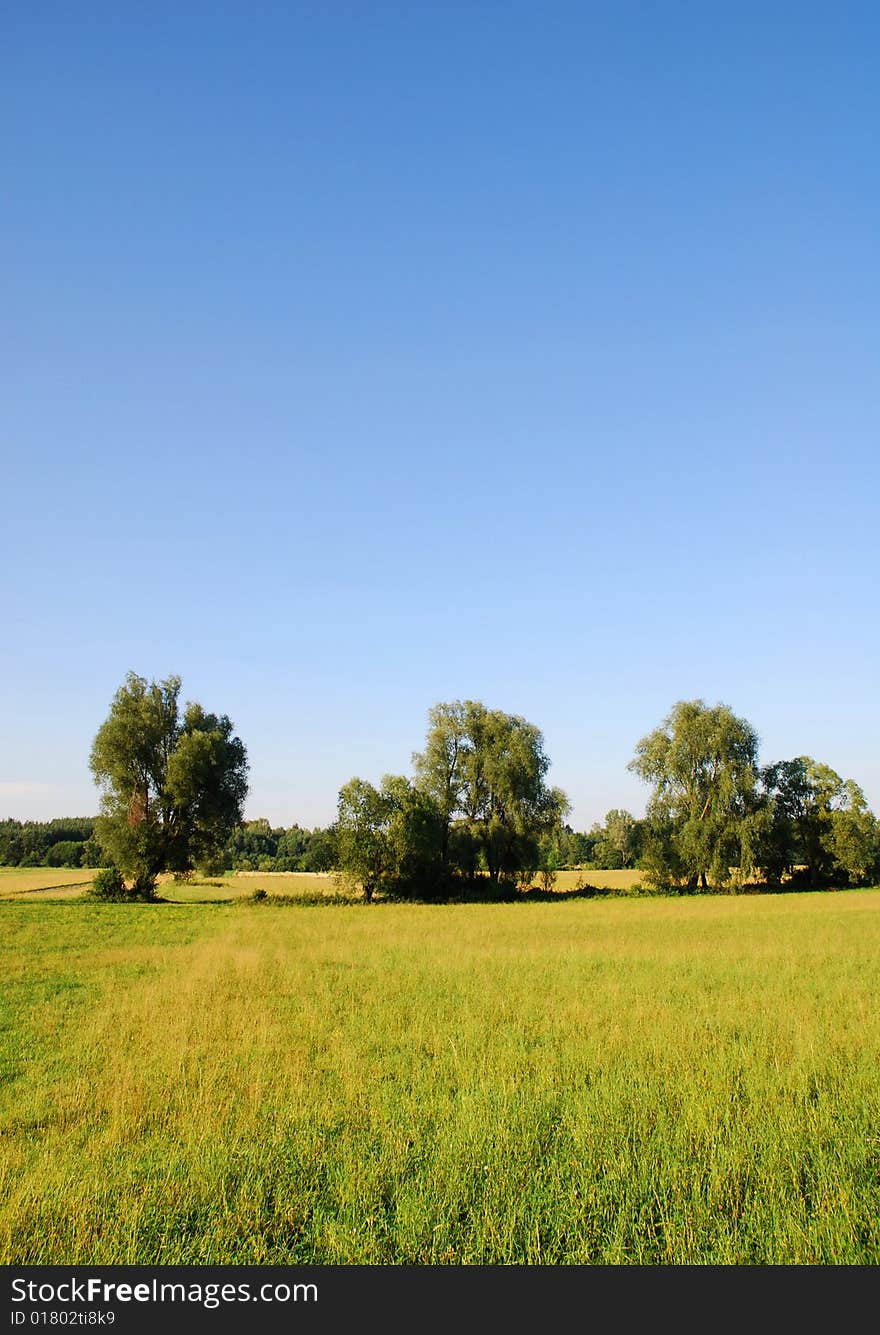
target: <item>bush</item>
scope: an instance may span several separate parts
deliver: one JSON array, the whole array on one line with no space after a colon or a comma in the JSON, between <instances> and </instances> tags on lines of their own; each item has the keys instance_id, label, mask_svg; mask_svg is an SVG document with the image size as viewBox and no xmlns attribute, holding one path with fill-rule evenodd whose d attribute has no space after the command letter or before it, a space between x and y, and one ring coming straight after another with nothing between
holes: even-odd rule
<instances>
[{"instance_id":1,"label":"bush","mask_svg":"<svg viewBox=\"0 0 880 1335\"><path fill-rule=\"evenodd\" d=\"M92 884L92 896L100 900L118 902L155 902L155 878L144 875L137 878L130 889L126 889L124 877L118 868L112 867L103 869L97 873Z\"/></svg>"},{"instance_id":2,"label":"bush","mask_svg":"<svg viewBox=\"0 0 880 1335\"><path fill-rule=\"evenodd\" d=\"M130 893L130 897L141 901L154 901L156 898L156 878L152 874L142 873L135 879Z\"/></svg>"},{"instance_id":3,"label":"bush","mask_svg":"<svg viewBox=\"0 0 880 1335\"><path fill-rule=\"evenodd\" d=\"M92 896L99 899L108 900L120 900L126 896L124 879L121 872L115 866L98 871L92 883Z\"/></svg>"},{"instance_id":4,"label":"bush","mask_svg":"<svg viewBox=\"0 0 880 1335\"><path fill-rule=\"evenodd\" d=\"M227 860L222 853L217 855L205 857L198 865L198 870L200 877L207 878L222 876L227 869Z\"/></svg>"}]
</instances>

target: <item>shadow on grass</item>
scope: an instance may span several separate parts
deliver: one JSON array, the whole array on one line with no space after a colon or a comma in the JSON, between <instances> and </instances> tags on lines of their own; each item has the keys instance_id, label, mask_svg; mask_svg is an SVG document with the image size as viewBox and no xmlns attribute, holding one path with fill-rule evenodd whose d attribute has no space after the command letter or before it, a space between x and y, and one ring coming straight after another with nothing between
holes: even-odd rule
<instances>
[{"instance_id":1,"label":"shadow on grass","mask_svg":"<svg viewBox=\"0 0 880 1335\"><path fill-rule=\"evenodd\" d=\"M153 898L107 899L86 894L62 898L0 897L0 907L35 905L73 911L84 906L170 907L216 909L232 905L248 908L279 907L283 908L358 907L378 909L383 906L409 904L426 905L563 903L579 900L740 897L745 896L772 896L809 893L840 893L850 890L880 890L880 886L816 886L775 882L749 884L728 888L691 890L677 887L655 889L644 887L625 888L585 885L557 890L532 887L526 890L493 890L483 886L467 886L445 894L421 895L399 895L381 894L368 901L362 894L347 892L304 893L293 895L270 894L258 888L250 894L222 898L176 899L159 896Z\"/></svg>"}]
</instances>

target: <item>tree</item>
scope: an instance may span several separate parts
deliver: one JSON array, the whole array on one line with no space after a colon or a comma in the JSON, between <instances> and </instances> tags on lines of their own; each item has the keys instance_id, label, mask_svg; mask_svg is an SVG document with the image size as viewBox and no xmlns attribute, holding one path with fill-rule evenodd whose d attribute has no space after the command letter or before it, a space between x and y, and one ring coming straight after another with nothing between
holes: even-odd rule
<instances>
[{"instance_id":1,"label":"tree","mask_svg":"<svg viewBox=\"0 0 880 1335\"><path fill-rule=\"evenodd\" d=\"M542 889L548 892L552 890L556 882L560 863L560 845L559 838L551 835L545 837L540 841L538 851L538 869Z\"/></svg>"},{"instance_id":2,"label":"tree","mask_svg":"<svg viewBox=\"0 0 880 1335\"><path fill-rule=\"evenodd\" d=\"M306 847L301 857L300 866L302 871L319 872L329 872L337 863L336 834L335 825L327 828L317 827L310 832L306 842Z\"/></svg>"},{"instance_id":3,"label":"tree","mask_svg":"<svg viewBox=\"0 0 880 1335\"><path fill-rule=\"evenodd\" d=\"M114 697L109 715L95 737L89 761L94 780L102 790L101 811L94 834L111 859L141 892L150 889L161 871L185 872L219 855L233 828L240 823L247 786L248 763L244 746L227 716L207 713L200 704L188 701L182 714L178 704L181 679L174 674L158 684L130 672Z\"/></svg>"},{"instance_id":4,"label":"tree","mask_svg":"<svg viewBox=\"0 0 880 1335\"><path fill-rule=\"evenodd\" d=\"M441 860L445 872L455 867L472 877L482 865L496 890L505 881L531 877L539 867L541 839L560 830L570 805L562 790L548 787L545 781L549 765L541 732L522 717L488 709L480 702L469 700L437 705L429 712L429 729L424 750L413 757L418 785L435 800L441 820Z\"/></svg>"},{"instance_id":5,"label":"tree","mask_svg":"<svg viewBox=\"0 0 880 1335\"><path fill-rule=\"evenodd\" d=\"M747 874L753 867L763 818L757 790L757 736L752 726L721 703L711 708L699 699L677 702L661 726L640 740L629 768L654 787L648 806L648 833L642 862L647 878L655 883L684 883L689 889L706 888L710 879L717 884L726 884L735 865Z\"/></svg>"},{"instance_id":6,"label":"tree","mask_svg":"<svg viewBox=\"0 0 880 1335\"><path fill-rule=\"evenodd\" d=\"M875 869L877 864L877 821L868 807L863 791L853 780L845 780L843 784L831 820L830 849L836 866L840 868L852 883L865 882Z\"/></svg>"},{"instance_id":7,"label":"tree","mask_svg":"<svg viewBox=\"0 0 880 1335\"><path fill-rule=\"evenodd\" d=\"M569 867L577 867L593 864L596 847L601 837L601 829L597 827L588 832L584 831L576 832L569 826L565 824L560 840L562 859L562 865Z\"/></svg>"},{"instance_id":8,"label":"tree","mask_svg":"<svg viewBox=\"0 0 880 1335\"><path fill-rule=\"evenodd\" d=\"M863 791L853 780L845 780L832 768L806 755L767 766L762 772L762 779L771 804L772 820L767 834L765 861L770 875L796 874L800 867L809 885L815 887L836 880L864 880L872 869L875 856L876 820L868 808Z\"/></svg>"},{"instance_id":9,"label":"tree","mask_svg":"<svg viewBox=\"0 0 880 1335\"><path fill-rule=\"evenodd\" d=\"M53 843L49 848L46 855L46 865L54 867L78 867L82 866L83 842L65 840Z\"/></svg>"},{"instance_id":10,"label":"tree","mask_svg":"<svg viewBox=\"0 0 880 1335\"><path fill-rule=\"evenodd\" d=\"M428 730L424 752L413 754L413 762L418 784L435 800L440 816L440 857L443 874L448 873L450 864L450 838L453 819L462 802L462 796L467 781L465 772L472 759L473 744L470 728L476 706L471 702L456 701L451 703L438 703L430 709L428 716Z\"/></svg>"},{"instance_id":11,"label":"tree","mask_svg":"<svg viewBox=\"0 0 880 1335\"><path fill-rule=\"evenodd\" d=\"M388 873L389 859L387 840L388 805L374 786L367 781L354 777L339 790L336 821L339 868L341 875L362 885L365 899L370 902Z\"/></svg>"},{"instance_id":12,"label":"tree","mask_svg":"<svg viewBox=\"0 0 880 1335\"><path fill-rule=\"evenodd\" d=\"M339 791L336 827L336 847L339 868L343 875L360 884L369 903L379 891L393 895L429 894L437 885L440 875L441 813L430 794L418 789L406 777L386 775L380 789L359 778L353 778Z\"/></svg>"},{"instance_id":13,"label":"tree","mask_svg":"<svg viewBox=\"0 0 880 1335\"><path fill-rule=\"evenodd\" d=\"M624 869L634 866L639 853L639 823L631 813L622 809L612 809L606 814L604 827L595 848L593 856L597 866L612 869Z\"/></svg>"}]
</instances>

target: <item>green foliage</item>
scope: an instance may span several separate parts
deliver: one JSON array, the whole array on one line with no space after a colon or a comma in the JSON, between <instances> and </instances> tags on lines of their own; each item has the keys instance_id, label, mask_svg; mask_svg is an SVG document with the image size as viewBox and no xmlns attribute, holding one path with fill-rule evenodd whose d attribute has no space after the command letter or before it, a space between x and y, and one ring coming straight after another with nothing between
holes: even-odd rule
<instances>
[{"instance_id":1,"label":"green foliage","mask_svg":"<svg viewBox=\"0 0 880 1335\"><path fill-rule=\"evenodd\" d=\"M813 887L839 882L856 884L863 883L877 870L877 821L867 806L863 790L852 780L844 780L830 767L807 756L800 756L788 761L778 762L765 768L761 775L770 803L771 817L763 842L766 866L772 876L793 875L803 867L804 880Z\"/></svg>"},{"instance_id":2,"label":"green foliage","mask_svg":"<svg viewBox=\"0 0 880 1335\"><path fill-rule=\"evenodd\" d=\"M132 899L143 901L152 901L156 899L156 877L146 871L141 871L134 879L129 893Z\"/></svg>"},{"instance_id":3,"label":"green foliage","mask_svg":"<svg viewBox=\"0 0 880 1335\"><path fill-rule=\"evenodd\" d=\"M58 818L45 822L29 821L23 822L13 819L0 820L0 865L54 866L69 865L101 866L102 860L75 862L69 860L76 855L72 846L77 845L83 851L82 856L92 858L94 854L93 834L96 822L94 818ZM83 852L88 846L88 853Z\"/></svg>"},{"instance_id":4,"label":"green foliage","mask_svg":"<svg viewBox=\"0 0 880 1335\"><path fill-rule=\"evenodd\" d=\"M370 901L390 870L390 858L387 845L387 825L390 815L388 805L372 784L355 776L339 790L337 806L337 833L339 869L342 876L361 884L366 900Z\"/></svg>"},{"instance_id":5,"label":"green foliage","mask_svg":"<svg viewBox=\"0 0 880 1335\"><path fill-rule=\"evenodd\" d=\"M606 814L604 827L600 827L592 852L591 862L596 868L613 869L627 869L635 866L641 852L642 842L642 824L628 811L614 808Z\"/></svg>"},{"instance_id":6,"label":"green foliage","mask_svg":"<svg viewBox=\"0 0 880 1335\"><path fill-rule=\"evenodd\" d=\"M298 870L319 873L328 872L337 865L336 833L335 826L325 829L317 828L307 833L304 849L300 857Z\"/></svg>"},{"instance_id":7,"label":"green foliage","mask_svg":"<svg viewBox=\"0 0 880 1335\"><path fill-rule=\"evenodd\" d=\"M832 812L830 833L828 839L829 848L835 864L847 875L852 884L864 884L877 870L877 822L872 812L868 809L864 794L859 786L852 780L845 780L838 797L838 804Z\"/></svg>"},{"instance_id":8,"label":"green foliage","mask_svg":"<svg viewBox=\"0 0 880 1335\"><path fill-rule=\"evenodd\" d=\"M96 838L92 837L83 843L81 863L82 867L97 868L104 866L110 859Z\"/></svg>"},{"instance_id":9,"label":"green foliage","mask_svg":"<svg viewBox=\"0 0 880 1335\"><path fill-rule=\"evenodd\" d=\"M752 726L722 703L710 708L701 700L679 701L659 728L641 739L629 768L654 787L648 806L648 839L642 863L649 882L683 885L687 889L727 884L734 866L746 875L752 871L756 833L760 824L758 792L757 736Z\"/></svg>"},{"instance_id":10,"label":"green foliage","mask_svg":"<svg viewBox=\"0 0 880 1335\"><path fill-rule=\"evenodd\" d=\"M499 897L529 883L544 860L546 875L553 874L547 861L549 844L563 837L562 819L569 806L564 794L545 785L548 762L539 730L520 717L489 710L475 700L435 705L430 711L425 750L414 755L415 782L401 776L385 776L380 789L357 777L340 789L334 836L337 864L345 876L361 885L368 900L376 894L429 896L448 892L460 879L473 883L481 875Z\"/></svg>"},{"instance_id":11,"label":"green foliage","mask_svg":"<svg viewBox=\"0 0 880 1335\"><path fill-rule=\"evenodd\" d=\"M116 901L123 900L126 896L125 882L121 871L115 867L108 867L97 872L92 884L91 894L93 898Z\"/></svg>"},{"instance_id":12,"label":"green foliage","mask_svg":"<svg viewBox=\"0 0 880 1335\"><path fill-rule=\"evenodd\" d=\"M222 876L227 869L227 858L225 849L213 854L204 855L199 861L198 872L204 877L211 877Z\"/></svg>"},{"instance_id":13,"label":"green foliage","mask_svg":"<svg viewBox=\"0 0 880 1335\"><path fill-rule=\"evenodd\" d=\"M379 891L391 896L429 895L436 889L440 876L440 852L442 817L433 797L416 787L405 777L387 775L379 789L359 778L352 778L339 792L336 830L338 866L343 876L360 884L368 902Z\"/></svg>"},{"instance_id":14,"label":"green foliage","mask_svg":"<svg viewBox=\"0 0 880 1335\"><path fill-rule=\"evenodd\" d=\"M538 869L542 889L548 892L552 890L556 882L560 865L560 845L558 837L546 836L539 842Z\"/></svg>"},{"instance_id":15,"label":"green foliage","mask_svg":"<svg viewBox=\"0 0 880 1335\"><path fill-rule=\"evenodd\" d=\"M480 702L468 700L435 705L429 713L429 728L424 751L413 756L417 785L434 800L441 822L440 856L443 873L454 870L472 878L482 868L495 888L529 879L539 867L541 840L560 831L570 803L559 788L549 788L545 781L549 765L541 732L522 717L487 708Z\"/></svg>"},{"instance_id":16,"label":"green foliage","mask_svg":"<svg viewBox=\"0 0 880 1335\"><path fill-rule=\"evenodd\" d=\"M156 885L153 879L143 874L136 878L128 888L122 873L117 867L110 867L98 871L92 883L90 898L114 902L154 902L156 898Z\"/></svg>"},{"instance_id":17,"label":"green foliage","mask_svg":"<svg viewBox=\"0 0 880 1335\"><path fill-rule=\"evenodd\" d=\"M596 824L590 831L577 832L566 824L559 836L562 865L568 867L598 866L596 859L596 848L602 837L602 828Z\"/></svg>"},{"instance_id":18,"label":"green foliage","mask_svg":"<svg viewBox=\"0 0 880 1335\"><path fill-rule=\"evenodd\" d=\"M184 871L219 854L233 828L241 822L243 802L247 791L247 761L244 745L233 733L229 717L206 713L199 703L188 703L181 717L179 706L180 677L171 676L159 684L130 673L113 699L109 717L96 734L90 758L91 771L103 794L96 835L116 865L136 881L145 894L162 870Z\"/></svg>"},{"instance_id":19,"label":"green foliage","mask_svg":"<svg viewBox=\"0 0 880 1335\"><path fill-rule=\"evenodd\" d=\"M282 872L304 871L313 872L327 872L337 865L334 827L307 830L295 824L288 829L271 827L266 819L258 819L245 822L233 831L221 855L225 869L250 871L260 869Z\"/></svg>"},{"instance_id":20,"label":"green foliage","mask_svg":"<svg viewBox=\"0 0 880 1335\"><path fill-rule=\"evenodd\" d=\"M46 854L45 865L55 867L65 866L74 868L81 867L84 846L82 842L67 840L62 840L50 846Z\"/></svg>"}]
</instances>

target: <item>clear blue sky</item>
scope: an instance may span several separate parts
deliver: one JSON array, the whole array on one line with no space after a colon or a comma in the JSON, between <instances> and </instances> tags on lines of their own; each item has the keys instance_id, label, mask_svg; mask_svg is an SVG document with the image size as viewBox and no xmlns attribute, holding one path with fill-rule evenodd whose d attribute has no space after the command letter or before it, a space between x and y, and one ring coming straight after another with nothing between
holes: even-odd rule
<instances>
[{"instance_id":1,"label":"clear blue sky","mask_svg":"<svg viewBox=\"0 0 880 1335\"><path fill-rule=\"evenodd\" d=\"M878 488L880 432L880 7L875 3L334 3L11 3L4 6L0 106L2 137L2 660L0 664L0 815L42 819L97 810L87 762L92 739L126 673L183 676L183 695L232 718L252 761L248 813L283 825L329 823L342 782L409 770L433 702L471 697L536 723L581 829L617 805L642 813L646 791L625 768L636 743L682 697L725 702L757 728L764 762L809 753L859 782L880 813Z\"/></svg>"}]
</instances>

